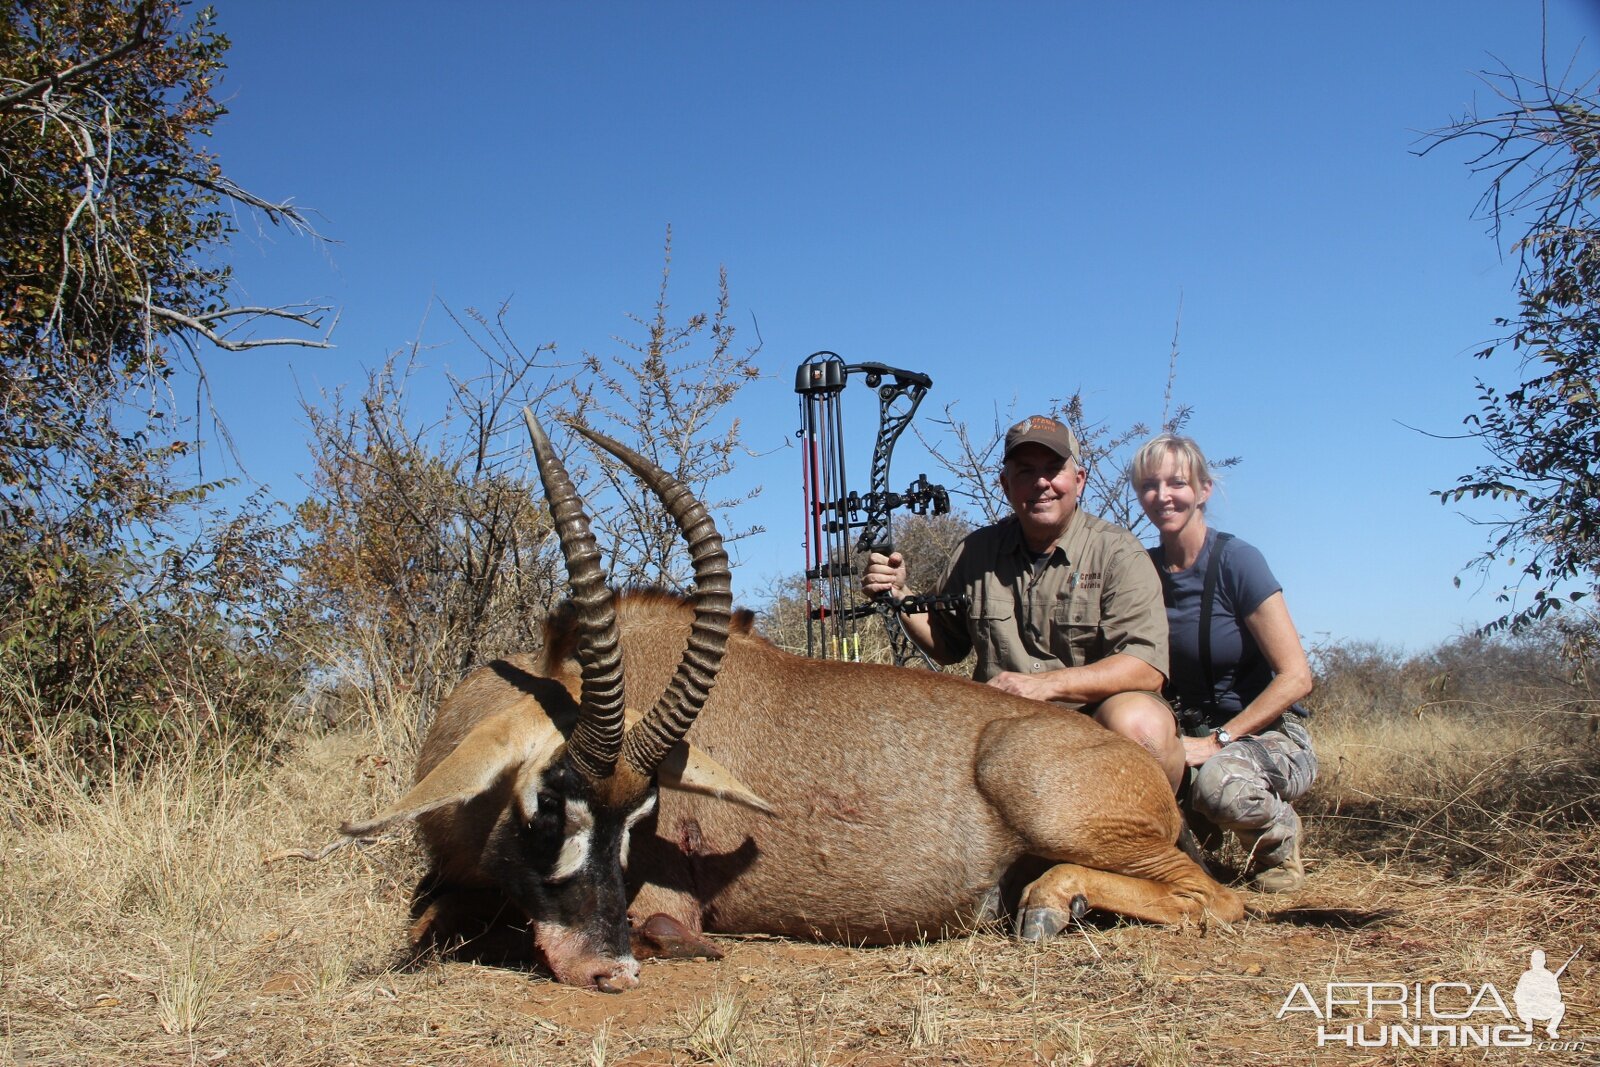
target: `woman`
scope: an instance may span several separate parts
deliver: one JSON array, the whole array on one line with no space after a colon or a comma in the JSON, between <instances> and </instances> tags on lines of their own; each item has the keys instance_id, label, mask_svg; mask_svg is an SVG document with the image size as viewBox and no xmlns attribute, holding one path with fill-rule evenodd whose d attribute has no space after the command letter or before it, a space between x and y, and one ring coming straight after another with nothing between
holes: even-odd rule
<instances>
[{"instance_id":1,"label":"woman","mask_svg":"<svg viewBox=\"0 0 1600 1067\"><path fill-rule=\"evenodd\" d=\"M1315 778L1317 762L1298 702L1312 690L1311 672L1280 588L1259 551L1237 538L1208 529L1204 510L1214 485L1205 457L1192 439L1164 433L1144 445L1135 456L1129 476L1144 512L1160 534L1160 545L1150 551L1161 577L1169 624L1170 666L1166 695L1180 714L1187 765L1191 768L1189 803L1191 810L1220 829L1235 831L1249 850L1253 888L1266 892L1288 892L1304 883L1304 869L1300 854L1300 820L1289 803L1305 793Z\"/></svg>"}]
</instances>

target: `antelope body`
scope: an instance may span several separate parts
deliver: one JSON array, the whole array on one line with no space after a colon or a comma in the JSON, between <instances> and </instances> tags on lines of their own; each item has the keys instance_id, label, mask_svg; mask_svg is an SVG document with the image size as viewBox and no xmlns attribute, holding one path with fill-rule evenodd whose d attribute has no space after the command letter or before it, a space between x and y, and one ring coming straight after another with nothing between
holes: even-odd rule
<instances>
[{"instance_id":1,"label":"antelope body","mask_svg":"<svg viewBox=\"0 0 1600 1067\"><path fill-rule=\"evenodd\" d=\"M663 789L658 812L635 832L629 866L636 916L664 912L695 930L728 933L758 932L859 943L897 941L970 929L974 921L1008 911L1037 924L1052 920L1029 909L1079 910L1085 905L1162 923L1200 917L1207 908L1230 922L1243 912L1234 894L1209 879L1174 845L1182 820L1164 775L1142 747L1100 726L1089 717L938 672L807 659L783 651L756 635L732 634L718 680L690 735L696 747L731 769L773 808L773 815L691 794ZM619 604L627 687L632 691L658 691L687 632L688 611L659 597L623 597ZM1002 885L1008 875L1043 866L1028 857L1063 861L1031 891ZM553 676L570 676L571 665L544 664Z\"/></svg>"},{"instance_id":2,"label":"antelope body","mask_svg":"<svg viewBox=\"0 0 1600 1067\"><path fill-rule=\"evenodd\" d=\"M441 704L420 755L417 787L374 819L345 825L346 839L366 837L401 818L417 818L432 867L418 894L416 937L435 937L492 917L522 928L560 980L616 991L638 982L626 914L670 916L692 932L765 933L863 943L937 936L1010 913L1022 937L1048 937L1090 907L1163 923L1242 916L1241 902L1175 847L1182 820L1162 771L1143 749L1081 715L941 673L797 658L729 621L726 557L701 507L669 476L613 441L588 434L629 463L668 504L690 541L698 581L693 601L651 593L607 596L582 545L567 552L576 606L551 621L542 657L513 657L474 672ZM530 426L564 549L587 536L587 519L530 415ZM622 713L622 693L664 694L643 718ZM616 724L595 726L609 694Z\"/></svg>"}]
</instances>

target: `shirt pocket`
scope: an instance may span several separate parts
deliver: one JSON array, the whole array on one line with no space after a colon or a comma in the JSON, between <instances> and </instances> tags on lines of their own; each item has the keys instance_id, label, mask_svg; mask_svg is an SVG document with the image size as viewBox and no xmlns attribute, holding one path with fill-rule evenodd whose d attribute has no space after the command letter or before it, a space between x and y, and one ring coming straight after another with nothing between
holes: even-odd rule
<instances>
[{"instance_id":1,"label":"shirt pocket","mask_svg":"<svg viewBox=\"0 0 1600 1067\"><path fill-rule=\"evenodd\" d=\"M1103 656L1103 642L1101 605L1098 597L1080 593L1072 597L1059 600L1052 610L1052 649L1062 662L1072 666L1081 666L1095 662Z\"/></svg>"},{"instance_id":2,"label":"shirt pocket","mask_svg":"<svg viewBox=\"0 0 1600 1067\"><path fill-rule=\"evenodd\" d=\"M974 618L976 631L974 645L977 661L976 674L983 681L1003 671L1017 669L1008 659L1006 651L1016 644L1016 621L1014 608L1010 603L998 601L986 601L975 607Z\"/></svg>"}]
</instances>

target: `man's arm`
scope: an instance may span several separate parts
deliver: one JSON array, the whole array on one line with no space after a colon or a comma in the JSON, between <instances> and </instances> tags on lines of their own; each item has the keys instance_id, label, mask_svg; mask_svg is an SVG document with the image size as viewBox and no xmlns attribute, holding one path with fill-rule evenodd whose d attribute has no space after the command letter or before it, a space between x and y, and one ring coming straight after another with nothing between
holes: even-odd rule
<instances>
[{"instance_id":1,"label":"man's arm","mask_svg":"<svg viewBox=\"0 0 1600 1067\"><path fill-rule=\"evenodd\" d=\"M1164 672L1168 654L1167 622L1159 578L1145 551L1130 534L1122 533L1123 542L1108 555L1102 588L1100 623L1108 655L1094 663L1039 673L1004 672L989 680L988 684L1029 698L1087 705L1094 704L1120 693L1135 691L1162 692L1166 679Z\"/></svg>"},{"instance_id":2,"label":"man's arm","mask_svg":"<svg viewBox=\"0 0 1600 1067\"><path fill-rule=\"evenodd\" d=\"M870 553L867 568L862 580L863 591L870 597L885 592L896 605L912 593L906 583L907 570L903 556L897 551L887 556L877 553ZM932 625L932 612L900 613L900 620L905 633L936 662L947 665L965 657L965 649L958 653L948 645L941 630Z\"/></svg>"},{"instance_id":3,"label":"man's arm","mask_svg":"<svg viewBox=\"0 0 1600 1067\"><path fill-rule=\"evenodd\" d=\"M1086 705L1097 703L1119 693L1133 691L1161 692L1164 676L1151 665L1132 655L1119 653L1085 666L1062 668L1037 674L1002 672L986 683L1004 691L1034 699Z\"/></svg>"}]
</instances>

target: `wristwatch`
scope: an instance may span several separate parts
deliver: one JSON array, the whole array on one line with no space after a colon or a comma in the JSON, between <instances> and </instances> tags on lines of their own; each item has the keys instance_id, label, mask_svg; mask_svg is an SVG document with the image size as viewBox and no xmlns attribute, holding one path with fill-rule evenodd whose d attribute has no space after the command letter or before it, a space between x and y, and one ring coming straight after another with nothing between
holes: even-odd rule
<instances>
[{"instance_id":1,"label":"wristwatch","mask_svg":"<svg viewBox=\"0 0 1600 1067\"><path fill-rule=\"evenodd\" d=\"M1219 728L1213 731L1213 736L1220 747L1225 747L1232 742L1233 738L1225 728Z\"/></svg>"}]
</instances>

